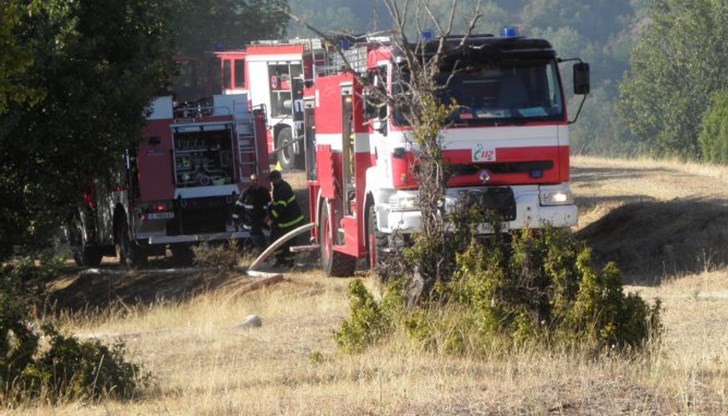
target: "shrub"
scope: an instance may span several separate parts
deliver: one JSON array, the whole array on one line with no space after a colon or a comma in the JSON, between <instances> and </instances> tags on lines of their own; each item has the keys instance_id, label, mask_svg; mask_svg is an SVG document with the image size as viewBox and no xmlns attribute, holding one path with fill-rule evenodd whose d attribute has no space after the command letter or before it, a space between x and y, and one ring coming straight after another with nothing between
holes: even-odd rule
<instances>
[{"instance_id":1,"label":"shrub","mask_svg":"<svg viewBox=\"0 0 728 416\"><path fill-rule=\"evenodd\" d=\"M55 266L47 266L42 262L37 267L28 257L2 266L0 270L0 404L6 405L19 401L39 398L53 402L61 400L98 399L103 397L120 398L130 398L150 382L150 375L142 373L138 365L126 360L127 352L123 343L118 343L109 348L97 341L85 342L59 334L51 323L37 330L31 322L27 298L27 289L24 283L30 278L50 278Z\"/></svg>"},{"instance_id":2,"label":"shrub","mask_svg":"<svg viewBox=\"0 0 728 416\"><path fill-rule=\"evenodd\" d=\"M386 290L381 302L377 302L359 278L349 283L348 292L351 303L351 318L342 322L338 331L334 331L334 336L337 346L346 352L355 353L361 352L368 346L388 334L391 330L394 317L400 314L402 294L392 286Z\"/></svg>"},{"instance_id":3,"label":"shrub","mask_svg":"<svg viewBox=\"0 0 728 416\"><path fill-rule=\"evenodd\" d=\"M348 350L359 351L372 341L380 338L401 326L409 336L427 350L446 353L477 354L507 350L524 345L582 347L592 351L641 349L651 337L659 337L661 330L659 300L652 308L637 295L623 293L620 271L611 263L599 270L592 267L590 250L567 231L547 228L539 231L525 230L509 239L472 237L466 249L455 257L456 269L451 279L438 282L428 297L405 313L404 308L387 308L388 313L382 312L382 304L377 304L361 283L356 288L356 301L352 303L352 320L345 323L347 329L352 326L377 337L356 336L357 348ZM375 330L366 332L373 325Z\"/></svg>"},{"instance_id":4,"label":"shrub","mask_svg":"<svg viewBox=\"0 0 728 416\"><path fill-rule=\"evenodd\" d=\"M722 164L728 163L728 91L718 91L713 95L711 106L705 113L702 119L700 129L699 141L703 158L707 162Z\"/></svg>"},{"instance_id":5,"label":"shrub","mask_svg":"<svg viewBox=\"0 0 728 416\"><path fill-rule=\"evenodd\" d=\"M223 270L232 270L237 266L241 256L243 254L236 239L232 239L225 244L211 244L206 242L192 247L194 258L194 264L199 267L206 267L215 268Z\"/></svg>"},{"instance_id":6,"label":"shrub","mask_svg":"<svg viewBox=\"0 0 728 416\"><path fill-rule=\"evenodd\" d=\"M143 387L148 387L151 378L150 374L142 372L139 366L126 360L127 351L124 342L117 342L110 348L97 341L82 342L74 338L61 335L51 326L44 326L45 336L50 337L50 348L39 357L28 365L15 385L15 389L20 391L24 397L48 397L52 399L95 399L106 397L125 399L131 398Z\"/></svg>"}]
</instances>

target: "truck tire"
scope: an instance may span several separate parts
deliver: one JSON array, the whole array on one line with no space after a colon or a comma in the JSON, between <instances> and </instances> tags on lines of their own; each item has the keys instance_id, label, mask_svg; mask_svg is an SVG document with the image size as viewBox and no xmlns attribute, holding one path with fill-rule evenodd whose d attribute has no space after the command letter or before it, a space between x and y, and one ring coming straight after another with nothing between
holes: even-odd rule
<instances>
[{"instance_id":1,"label":"truck tire","mask_svg":"<svg viewBox=\"0 0 728 416\"><path fill-rule=\"evenodd\" d=\"M146 263L147 258L145 253L142 248L136 245L136 243L131 240L129 229L126 219L122 217L116 230L115 243L117 256L118 256L120 265L125 268L136 268Z\"/></svg>"},{"instance_id":2,"label":"truck tire","mask_svg":"<svg viewBox=\"0 0 728 416\"><path fill-rule=\"evenodd\" d=\"M103 253L101 249L88 239L88 232L87 227L88 215L80 212L73 218L70 228L70 243L72 250L75 263L81 267L97 267L101 264Z\"/></svg>"},{"instance_id":3,"label":"truck tire","mask_svg":"<svg viewBox=\"0 0 728 416\"><path fill-rule=\"evenodd\" d=\"M385 253L388 243L388 236L377 229L377 224L375 208L373 202L367 203L366 216L367 219L366 230L367 265L369 269L376 270L384 259Z\"/></svg>"},{"instance_id":4,"label":"truck tire","mask_svg":"<svg viewBox=\"0 0 728 416\"><path fill-rule=\"evenodd\" d=\"M322 268L328 277L348 277L353 275L356 268L356 257L351 256L344 253L333 251L333 233L331 228L329 219L330 215L328 202L324 202L322 209L319 226L320 255Z\"/></svg>"},{"instance_id":5,"label":"truck tire","mask_svg":"<svg viewBox=\"0 0 728 416\"><path fill-rule=\"evenodd\" d=\"M277 149L281 148L277 153L277 159L280 163L281 166L284 171L288 171L299 168L300 163L303 159L301 156L294 153L294 148L292 145L293 138L292 137L292 131L290 127L287 127L280 130L276 136L275 147Z\"/></svg>"}]
</instances>

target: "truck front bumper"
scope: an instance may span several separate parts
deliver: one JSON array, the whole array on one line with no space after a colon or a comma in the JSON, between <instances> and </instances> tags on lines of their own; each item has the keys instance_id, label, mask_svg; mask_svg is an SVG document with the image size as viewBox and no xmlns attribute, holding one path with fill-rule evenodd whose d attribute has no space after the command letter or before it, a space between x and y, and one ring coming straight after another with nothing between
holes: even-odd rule
<instances>
[{"instance_id":1,"label":"truck front bumper","mask_svg":"<svg viewBox=\"0 0 728 416\"><path fill-rule=\"evenodd\" d=\"M194 243L214 241L223 241L233 239L245 239L250 237L250 233L247 231L238 231L234 232L228 232L199 234L185 235L169 236L162 235L146 236L138 236L137 241L152 245L172 244L181 243ZM267 230L265 230L263 234L267 236Z\"/></svg>"},{"instance_id":2,"label":"truck front bumper","mask_svg":"<svg viewBox=\"0 0 728 416\"><path fill-rule=\"evenodd\" d=\"M547 225L558 228L571 227L577 225L578 213L577 207L573 204L561 205L541 205L538 186L513 187L516 210L515 220L503 222L503 229L541 228ZM421 228L421 214L418 210L406 211L391 211L386 209L378 211L386 216L386 229L380 230L387 233L399 232L404 233L418 232ZM457 193L463 189L450 189L445 198L445 207L448 212L455 206L458 198ZM478 228L481 233L492 233L492 227L488 224L481 224Z\"/></svg>"}]
</instances>

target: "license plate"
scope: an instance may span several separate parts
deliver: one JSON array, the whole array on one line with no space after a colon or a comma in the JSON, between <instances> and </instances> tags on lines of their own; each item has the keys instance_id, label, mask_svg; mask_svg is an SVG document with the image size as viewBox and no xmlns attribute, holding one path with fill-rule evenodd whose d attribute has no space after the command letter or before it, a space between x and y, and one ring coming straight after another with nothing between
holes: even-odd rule
<instances>
[{"instance_id":1,"label":"license plate","mask_svg":"<svg viewBox=\"0 0 728 416\"><path fill-rule=\"evenodd\" d=\"M150 220L162 220L173 219L174 217L174 212L160 212L158 213L152 213L146 214L145 219Z\"/></svg>"}]
</instances>

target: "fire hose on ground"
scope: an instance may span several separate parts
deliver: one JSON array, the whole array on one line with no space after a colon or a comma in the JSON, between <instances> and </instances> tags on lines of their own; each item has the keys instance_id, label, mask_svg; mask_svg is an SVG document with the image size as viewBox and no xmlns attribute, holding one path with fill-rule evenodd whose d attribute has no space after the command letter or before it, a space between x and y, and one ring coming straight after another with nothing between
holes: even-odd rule
<instances>
[{"instance_id":1,"label":"fire hose on ground","mask_svg":"<svg viewBox=\"0 0 728 416\"><path fill-rule=\"evenodd\" d=\"M228 300L245 293L282 281L284 276L280 273L258 271L254 269L261 265L272 253L287 241L299 235L312 229L314 225L313 223L308 223L297 228L283 235L273 243L256 258L246 271L246 275L253 277L259 277L263 278L246 285L235 291L228 296Z\"/></svg>"},{"instance_id":2,"label":"fire hose on ground","mask_svg":"<svg viewBox=\"0 0 728 416\"><path fill-rule=\"evenodd\" d=\"M254 270L258 267L274 252L281 246L288 241L298 236L299 235L309 231L314 227L314 223L307 223L283 235L274 242L259 255L248 268L247 273L252 276L256 275L265 276L269 275L272 273L261 272Z\"/></svg>"}]
</instances>

